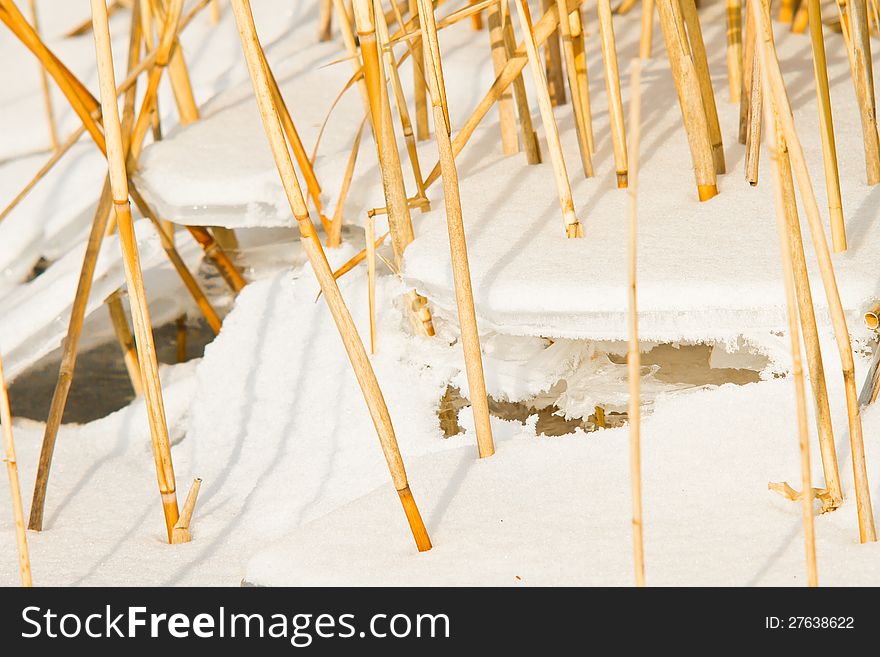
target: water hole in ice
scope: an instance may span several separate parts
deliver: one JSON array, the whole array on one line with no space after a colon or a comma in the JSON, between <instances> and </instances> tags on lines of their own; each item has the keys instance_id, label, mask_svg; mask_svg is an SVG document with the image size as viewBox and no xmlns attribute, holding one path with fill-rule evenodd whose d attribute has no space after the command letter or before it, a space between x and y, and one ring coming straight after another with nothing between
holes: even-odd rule
<instances>
[{"instance_id":1,"label":"water hole in ice","mask_svg":"<svg viewBox=\"0 0 880 657\"><path fill-rule=\"evenodd\" d=\"M525 423L531 416L537 416L534 433L550 437L569 435L580 429L586 432L622 426L627 420L625 401L627 392L626 355L611 352L598 354L604 365L559 381L543 394L525 400L511 401L489 397L489 414L501 419ZM654 346L641 356L643 395L643 407L649 407L654 398L661 394L727 384L742 385L758 382L769 360L748 351L738 354L729 354L711 345L703 344L680 345L667 343ZM456 386L449 385L439 403L437 414L444 438L461 434L465 429L459 422L459 412L471 405ZM566 402L567 397L580 397L577 388L593 389L602 398L597 389L606 389L608 402L593 405L593 413L583 412L584 404Z\"/></svg>"}]
</instances>

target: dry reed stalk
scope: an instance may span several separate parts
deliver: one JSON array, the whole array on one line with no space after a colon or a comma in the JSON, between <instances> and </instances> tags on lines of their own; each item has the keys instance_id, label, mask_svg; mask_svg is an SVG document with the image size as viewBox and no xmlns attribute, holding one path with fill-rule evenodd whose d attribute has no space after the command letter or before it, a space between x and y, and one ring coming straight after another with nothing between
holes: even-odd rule
<instances>
[{"instance_id":1,"label":"dry reed stalk","mask_svg":"<svg viewBox=\"0 0 880 657\"><path fill-rule=\"evenodd\" d=\"M631 11L634 7L637 4L638 0L623 0L619 6L613 12L618 15L625 15Z\"/></svg>"},{"instance_id":2,"label":"dry reed stalk","mask_svg":"<svg viewBox=\"0 0 880 657\"><path fill-rule=\"evenodd\" d=\"M568 80L580 152L584 176L589 177L594 175L588 133L582 100L581 82L578 77L576 57L571 31L571 20L567 8L567 0L556 0L556 4L560 17L559 23L565 62L565 68Z\"/></svg>"},{"instance_id":3,"label":"dry reed stalk","mask_svg":"<svg viewBox=\"0 0 880 657\"><path fill-rule=\"evenodd\" d=\"M329 41L332 37L332 15L333 9L332 4L333 0L321 0L320 7L318 38L319 41Z\"/></svg>"},{"instance_id":4,"label":"dry reed stalk","mask_svg":"<svg viewBox=\"0 0 880 657\"><path fill-rule=\"evenodd\" d=\"M477 12L472 15L472 27L475 31L479 31L483 29L483 23L481 13ZM469 0L471 6L478 4L479 0Z\"/></svg>"},{"instance_id":5,"label":"dry reed stalk","mask_svg":"<svg viewBox=\"0 0 880 657\"><path fill-rule=\"evenodd\" d=\"M758 50L762 79L766 78L765 88L770 90L776 117L781 125L783 137L788 148L795 176L806 213L840 355L846 398L851 450L861 542L874 542L876 538L865 459L862 426L855 386L853 357L845 316L835 278L834 270L804 153L796 132L792 113L775 50L766 0L756 1L751 9L759 32Z\"/></svg>"},{"instance_id":6,"label":"dry reed stalk","mask_svg":"<svg viewBox=\"0 0 880 657\"><path fill-rule=\"evenodd\" d=\"M168 64L176 38L176 33L183 6L183 0L170 0L168 10L163 17L159 34L159 42L154 49L156 53L156 65L149 71L146 88L139 113L135 122L132 134L132 146L128 155L129 167L133 167L139 158L141 145L150 127L157 97L158 88L162 75ZM144 33L148 48L152 42L151 30L142 18L145 27ZM145 0L139 4L143 14L149 16L150 12L146 10L149 0Z\"/></svg>"},{"instance_id":7,"label":"dry reed stalk","mask_svg":"<svg viewBox=\"0 0 880 657\"><path fill-rule=\"evenodd\" d=\"M339 332L371 415L395 486L408 519L413 536L420 551L431 549L431 544L417 507L411 493L389 413L368 357L350 314L333 276L309 215L283 134L262 57L259 53L260 46L248 0L232 0L231 4L240 35L242 46L270 147L293 214L301 231L303 245Z\"/></svg>"},{"instance_id":8,"label":"dry reed stalk","mask_svg":"<svg viewBox=\"0 0 880 657\"><path fill-rule=\"evenodd\" d=\"M329 226L329 220L323 215L323 206L320 196L322 191L311 160L308 156L274 75L266 62L266 67L269 72L270 85L275 96L285 134L293 152L297 163L301 170L306 183L307 191L326 231Z\"/></svg>"},{"instance_id":9,"label":"dry reed stalk","mask_svg":"<svg viewBox=\"0 0 880 657\"><path fill-rule=\"evenodd\" d=\"M369 97L358 50L357 38L352 27L352 19L349 15L342 0L333 0L339 26L347 53L351 62L354 73L358 76L357 82L359 91L361 95L363 104L369 118L372 125L372 118L369 111Z\"/></svg>"},{"instance_id":10,"label":"dry reed stalk","mask_svg":"<svg viewBox=\"0 0 880 657\"><path fill-rule=\"evenodd\" d=\"M411 44L413 56L413 82L415 109L416 131L418 141L424 141L430 139L430 131L428 123L427 94L424 73L421 67L424 60L422 43L419 36ZM409 0L409 12L412 17L417 17L417 0ZM397 8L397 0L392 0L392 4Z\"/></svg>"},{"instance_id":11,"label":"dry reed stalk","mask_svg":"<svg viewBox=\"0 0 880 657\"><path fill-rule=\"evenodd\" d=\"M792 22L791 29L792 32L798 34L802 34L806 29L809 23L809 4L808 0L802 0Z\"/></svg>"},{"instance_id":12,"label":"dry reed stalk","mask_svg":"<svg viewBox=\"0 0 880 657\"><path fill-rule=\"evenodd\" d=\"M137 396L141 396L143 391L142 382L137 357L136 345L121 303L120 290L117 290L105 301L118 343L121 349L125 366L134 391Z\"/></svg>"},{"instance_id":13,"label":"dry reed stalk","mask_svg":"<svg viewBox=\"0 0 880 657\"><path fill-rule=\"evenodd\" d=\"M853 78L863 131L867 179L869 185L877 184L880 180L880 137L878 133L869 30L865 0L850 0L846 5L846 13L850 26L850 47Z\"/></svg>"},{"instance_id":14,"label":"dry reed stalk","mask_svg":"<svg viewBox=\"0 0 880 657\"><path fill-rule=\"evenodd\" d=\"M808 7L814 76L816 83L825 178L825 183L828 200L833 248L835 252L841 252L847 249L845 222L842 209L842 204L829 86L823 30L821 19L821 6L819 0L803 0L802 6Z\"/></svg>"},{"instance_id":15,"label":"dry reed stalk","mask_svg":"<svg viewBox=\"0 0 880 657\"><path fill-rule=\"evenodd\" d=\"M643 534L640 429L641 425L640 390L641 362L638 332L637 287L637 251L639 154L641 122L641 75L640 60L633 59L631 71L629 160L630 172L628 189L629 203L629 240L628 244L629 266L628 270L629 306L629 338L627 356L629 399L628 397L628 415L630 454L630 469L632 508L632 527L633 559L636 585L642 588L645 584L644 543Z\"/></svg>"},{"instance_id":16,"label":"dry reed stalk","mask_svg":"<svg viewBox=\"0 0 880 657\"><path fill-rule=\"evenodd\" d=\"M48 76L44 68L40 65L41 92L43 96L51 147L54 152L59 147L58 133L54 113L50 87L49 88ZM40 29L36 0L29 0L29 8L34 31L39 35Z\"/></svg>"},{"instance_id":17,"label":"dry reed stalk","mask_svg":"<svg viewBox=\"0 0 880 657\"><path fill-rule=\"evenodd\" d=\"M107 154L111 194L116 216L122 250L131 311L144 387L144 394L149 422L158 482L162 500L169 542L173 528L179 516L173 468L155 351L129 202L129 192L121 127L117 106L112 54L106 6L102 0L91 0L93 24L97 58L103 122L107 143Z\"/></svg>"},{"instance_id":18,"label":"dry reed stalk","mask_svg":"<svg viewBox=\"0 0 880 657\"><path fill-rule=\"evenodd\" d=\"M23 587L32 587L32 574L24 520L12 424L12 417L6 382L3 369L2 356L0 356L0 423L3 429L5 448L5 460L10 489L19 557L19 569Z\"/></svg>"},{"instance_id":19,"label":"dry reed stalk","mask_svg":"<svg viewBox=\"0 0 880 657\"><path fill-rule=\"evenodd\" d=\"M739 103L742 85L742 0L727 0L727 63L729 98L731 103Z\"/></svg>"},{"instance_id":20,"label":"dry reed stalk","mask_svg":"<svg viewBox=\"0 0 880 657\"><path fill-rule=\"evenodd\" d=\"M109 177L105 181L95 212L72 305L66 336L62 343L61 363L43 436L30 513L29 526L32 530L41 531L48 480L54 448L75 370L78 347L97 260L104 237L110 233L112 208L112 201ZM140 369L137 363L137 357L119 295L114 292L106 301L115 332L134 391L140 396L142 390ZM132 17L128 53L128 65L129 71L136 66L140 57L141 38L144 36L140 12L134 11ZM134 84L125 91L122 127L123 141L130 147L136 89Z\"/></svg>"},{"instance_id":21,"label":"dry reed stalk","mask_svg":"<svg viewBox=\"0 0 880 657\"><path fill-rule=\"evenodd\" d=\"M435 132L442 172L449 242L456 300L462 344L479 454L482 459L495 453L492 434L479 336L472 289L461 203L458 175L452 150L450 128L445 124L441 100L444 96L442 65L432 4L427 0L419 0L418 7L425 51L427 80L434 118Z\"/></svg>"},{"instance_id":22,"label":"dry reed stalk","mask_svg":"<svg viewBox=\"0 0 880 657\"><path fill-rule=\"evenodd\" d=\"M746 142L746 151L744 171L746 180L753 186L757 186L759 171L760 149L763 121L763 91L761 82L758 58L753 56L752 60L753 68L750 78L751 82L751 90L749 96L748 128Z\"/></svg>"},{"instance_id":23,"label":"dry reed stalk","mask_svg":"<svg viewBox=\"0 0 880 657\"><path fill-rule=\"evenodd\" d=\"M726 168L722 137L713 88L710 76L705 46L695 0L679 0L679 2L686 27L692 55L698 80L707 122L715 169L717 174L725 174Z\"/></svg>"},{"instance_id":24,"label":"dry reed stalk","mask_svg":"<svg viewBox=\"0 0 880 657\"><path fill-rule=\"evenodd\" d=\"M378 10L375 14L377 35L380 49L383 51L385 63L384 70L388 71L403 134L414 180L416 187L416 199L427 199L418 154L416 140L413 130L405 94L398 70L399 65L394 55L392 47L388 42L389 35L387 22L385 20L384 12Z\"/></svg>"},{"instance_id":25,"label":"dry reed stalk","mask_svg":"<svg viewBox=\"0 0 880 657\"><path fill-rule=\"evenodd\" d=\"M543 68L540 60L529 8L526 0L514 0L516 5L524 40L525 47L533 77L534 85L551 160L567 238L583 237L583 228L576 215L570 184L558 131L554 116Z\"/></svg>"},{"instance_id":26,"label":"dry reed stalk","mask_svg":"<svg viewBox=\"0 0 880 657\"><path fill-rule=\"evenodd\" d=\"M598 0L597 4L602 52L605 74L605 83L608 99L612 141L618 188L626 188L628 174L626 138L615 40L612 21L612 16L610 0Z\"/></svg>"},{"instance_id":27,"label":"dry reed stalk","mask_svg":"<svg viewBox=\"0 0 880 657\"><path fill-rule=\"evenodd\" d=\"M219 23L221 19L221 11L220 0L210 0L210 8L211 10L209 16L210 24L215 25Z\"/></svg>"},{"instance_id":28,"label":"dry reed stalk","mask_svg":"<svg viewBox=\"0 0 880 657\"><path fill-rule=\"evenodd\" d=\"M369 107L377 145L391 232L396 264L400 267L404 250L413 239L412 225L392 121L390 106L379 54L373 9L373 0L355 0L354 5L355 18L369 99Z\"/></svg>"},{"instance_id":29,"label":"dry reed stalk","mask_svg":"<svg viewBox=\"0 0 880 657\"><path fill-rule=\"evenodd\" d=\"M740 144L747 144L748 136L752 83L752 73L755 67L754 63L756 30L753 17L749 7L752 0L745 0L745 25L743 33L743 40L742 55L743 59L742 68L742 83L740 95L739 129L738 140Z\"/></svg>"},{"instance_id":30,"label":"dry reed stalk","mask_svg":"<svg viewBox=\"0 0 880 657\"><path fill-rule=\"evenodd\" d=\"M327 243L328 247L333 247L338 246L341 242L341 232L345 205L352 180L359 152L362 134L367 121L366 115L356 134L353 146L347 163L345 172L327 237Z\"/></svg>"},{"instance_id":31,"label":"dry reed stalk","mask_svg":"<svg viewBox=\"0 0 880 657\"><path fill-rule=\"evenodd\" d=\"M516 117L513 101L512 91L508 88L502 94L497 103L499 116L499 124L501 135L502 151L506 156L518 152L519 146L517 134ZM495 75L499 74L508 60L507 51L504 44L503 27L503 17L501 9L497 3L487 8L487 18L492 60Z\"/></svg>"},{"instance_id":32,"label":"dry reed stalk","mask_svg":"<svg viewBox=\"0 0 880 657\"><path fill-rule=\"evenodd\" d=\"M697 186L699 201L705 201L717 195L716 169L709 132L708 120L701 92L700 83L692 56L690 44L678 0L656 0L657 7L665 43L681 109L683 121L691 152Z\"/></svg>"},{"instance_id":33,"label":"dry reed stalk","mask_svg":"<svg viewBox=\"0 0 880 657\"><path fill-rule=\"evenodd\" d=\"M187 336L186 315L185 313L176 319L176 359L177 363L184 363L187 359Z\"/></svg>"},{"instance_id":34,"label":"dry reed stalk","mask_svg":"<svg viewBox=\"0 0 880 657\"><path fill-rule=\"evenodd\" d=\"M545 42L544 50L545 60L545 73L548 83L548 88L553 106L558 106L566 103L565 86L565 75L563 70L558 30ZM554 5L556 0L541 0L541 11L546 11L549 7ZM562 26L563 20L558 25Z\"/></svg>"},{"instance_id":35,"label":"dry reed stalk","mask_svg":"<svg viewBox=\"0 0 880 657\"><path fill-rule=\"evenodd\" d=\"M595 144L593 132L586 53L584 29L580 4L578 1L569 15L569 27L575 59L575 69L579 90L579 96L577 100L581 105L584 118L587 139L590 154L595 153ZM567 3L571 6L571 0Z\"/></svg>"},{"instance_id":36,"label":"dry reed stalk","mask_svg":"<svg viewBox=\"0 0 880 657\"><path fill-rule=\"evenodd\" d=\"M785 174L782 170L789 163L781 157L780 147L782 143L770 102L766 107L766 121L768 125L768 146L774 171L773 182L785 293L789 336L792 359L792 376L795 388L797 428L801 466L802 490L801 500L802 506L808 587L818 587L815 540L810 462L809 430L807 418L807 405L798 324L795 271L790 246L792 238L789 228L791 221L788 216L793 212L796 216L796 208L791 207L795 202L792 185L790 185L790 194L786 195L782 179ZM790 166L787 174L790 181Z\"/></svg>"},{"instance_id":37,"label":"dry reed stalk","mask_svg":"<svg viewBox=\"0 0 880 657\"><path fill-rule=\"evenodd\" d=\"M353 6L369 100L369 106L378 154L396 268L401 269L404 250L414 238L409 205L404 184L402 170L393 127L389 100L376 36L373 0L356 0ZM423 334L429 336L435 335L430 313L424 299L413 290L407 294L411 320L415 328Z\"/></svg>"},{"instance_id":38,"label":"dry reed stalk","mask_svg":"<svg viewBox=\"0 0 880 657\"><path fill-rule=\"evenodd\" d=\"M367 258L369 249L366 247L333 272L334 279L338 279L353 269ZM377 249L382 245L389 235L386 231L373 242L373 249ZM372 213L368 211L368 215L369 217Z\"/></svg>"},{"instance_id":39,"label":"dry reed stalk","mask_svg":"<svg viewBox=\"0 0 880 657\"><path fill-rule=\"evenodd\" d=\"M794 185L788 149L783 139L776 135L768 135L768 139L776 138L775 152L777 157L776 170L781 190L796 299L814 402L814 408L827 494L823 500L824 510L828 511L837 508L843 500L824 369L800 224L798 216Z\"/></svg>"},{"instance_id":40,"label":"dry reed stalk","mask_svg":"<svg viewBox=\"0 0 880 657\"><path fill-rule=\"evenodd\" d=\"M452 141L453 153L457 156L464 147L476 128L507 87L513 84L529 61L523 45L515 50L510 50L511 55L503 71L497 75L495 80L490 88L456 134ZM540 45L552 31L558 20L558 13L553 6L534 26L535 42ZM432 169L425 182L427 188L440 177L440 166L439 161ZM509 28L511 21L506 21ZM529 150L525 148L527 155Z\"/></svg>"},{"instance_id":41,"label":"dry reed stalk","mask_svg":"<svg viewBox=\"0 0 880 657\"><path fill-rule=\"evenodd\" d=\"M778 12L777 20L782 23L788 24L792 23L794 16L794 12L795 0L780 0L780 4Z\"/></svg>"},{"instance_id":42,"label":"dry reed stalk","mask_svg":"<svg viewBox=\"0 0 880 657\"><path fill-rule=\"evenodd\" d=\"M109 178L106 178L96 210L87 242L86 249L68 324L57 382L54 390L41 447L28 526L32 530L41 532L48 479L56 440L74 373L78 345L98 256L112 209L112 199Z\"/></svg>"},{"instance_id":43,"label":"dry reed stalk","mask_svg":"<svg viewBox=\"0 0 880 657\"><path fill-rule=\"evenodd\" d=\"M375 298L376 280L376 256L375 233L375 215L368 213L365 228L366 252L368 271L368 304L370 339L370 354L376 354L376 302Z\"/></svg>"},{"instance_id":44,"label":"dry reed stalk","mask_svg":"<svg viewBox=\"0 0 880 657\"><path fill-rule=\"evenodd\" d=\"M642 0L641 30L640 34L639 51L639 57L644 60L651 58L652 47L653 43L653 28L654 0Z\"/></svg>"},{"instance_id":45,"label":"dry reed stalk","mask_svg":"<svg viewBox=\"0 0 880 657\"><path fill-rule=\"evenodd\" d=\"M540 164L542 159L538 137L533 125L522 70L527 61L526 57L518 72L512 79L512 90L520 126L521 142L522 149L525 153L528 164L533 165ZM507 2L501 2L502 18L502 35L509 64L519 50L516 44L514 30ZM550 30L539 44L546 40L553 31ZM439 161L435 170L439 172Z\"/></svg>"}]
</instances>

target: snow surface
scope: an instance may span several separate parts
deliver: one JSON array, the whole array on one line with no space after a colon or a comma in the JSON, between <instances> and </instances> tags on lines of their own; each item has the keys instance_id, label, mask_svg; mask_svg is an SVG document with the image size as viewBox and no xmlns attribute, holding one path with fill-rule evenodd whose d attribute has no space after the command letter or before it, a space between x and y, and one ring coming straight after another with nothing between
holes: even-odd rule
<instances>
[{"instance_id":1,"label":"snow surface","mask_svg":"<svg viewBox=\"0 0 880 657\"><path fill-rule=\"evenodd\" d=\"M194 477L204 478L190 545L166 545L142 399L94 423L61 427L48 494L44 533L29 533L35 581L42 585L335 584L631 584L627 428L550 439L535 437L535 415L524 423L492 419L499 453L477 461L470 409L460 411L464 433L444 440L437 417L438 402L450 384L468 395L454 313L440 186L431 188L432 214L413 213L418 236L407 253L405 281L378 267L379 341L373 361L389 406L412 485L436 547L428 554L415 553L368 415L326 306L289 230L290 219L256 114L235 28L227 10L216 29L200 16L182 38L205 121L175 130L173 101L164 82L160 99L167 139L146 149L138 180L166 217L181 222L263 227L239 231L250 279L202 360L160 368L180 498ZM696 202L689 158L668 70L659 60L645 70L640 267L641 328L645 340L707 341L729 350L748 348L770 357L759 383L676 390L655 388L643 428L647 570L649 584L804 584L800 507L766 490L770 480L800 485L792 387L788 378L779 266L766 165L757 190L741 181L742 148L735 143L735 108L725 103L723 2L702 9L731 174L720 178L721 195L704 205ZM494 110L458 159L489 393L511 401L531 399L565 380L572 410L582 411L599 399L620 401L620 372L595 360L596 353L618 352L625 329L625 193L615 188L595 18L590 14L588 47L597 144L595 180L581 181L568 106L556 109L586 239L564 240L549 164L527 168L522 155L501 158ZM8 366L19 372L59 345L90 218L105 170L92 147L83 142L0 226L0 345ZM338 43L316 43L317 2L254 2L258 28L308 150L329 108L351 71ZM854 100L843 50L828 48L850 252L834 257L852 331L861 344L868 337L854 313L878 293L870 231L876 219L875 191L867 188ZM841 378L817 277L814 289L846 503L816 520L820 581L824 584L880 584L877 545L859 546ZM32 57L13 40L0 39L0 88L10 90L0 103L0 148L0 201L4 206L48 156L39 80ZM453 125L460 125L492 80L486 34L471 33L467 20L441 37ZM780 49L821 207L825 203L807 37L779 31ZM332 213L346 160L364 110L353 88L334 110L316 161L327 213ZM88 2L75 0L42 20L50 45L95 90L92 37L61 39L62 32L88 14ZM371 138L365 133L345 220L360 224L366 209L383 204ZM146 282L154 304L178 311L188 301L153 239L145 239L142 256L159 254ZM44 427L40 422L17 420L14 424L26 511ZM412 336L400 297L410 283L428 293L435 311L436 339ZM872 406L862 415L874 504L880 503L880 414ZM0 586L19 583L11 514L0 512ZM363 337L367 337L365 271L361 266L339 281ZM636 50L639 20L635 14L614 20L627 100L626 63ZM93 305L122 283L115 242L108 239ZM361 247L348 230L343 248L327 253L337 267ZM127 41L124 14L112 21L118 65ZM77 124L59 95L55 104L65 135ZM30 284L25 279L40 256L54 263ZM435 162L433 142L419 145L425 173ZM821 485L821 467L813 428L813 485ZM185 258L198 262L198 251L181 238ZM866 356L856 351L857 379L864 377Z\"/></svg>"}]
</instances>

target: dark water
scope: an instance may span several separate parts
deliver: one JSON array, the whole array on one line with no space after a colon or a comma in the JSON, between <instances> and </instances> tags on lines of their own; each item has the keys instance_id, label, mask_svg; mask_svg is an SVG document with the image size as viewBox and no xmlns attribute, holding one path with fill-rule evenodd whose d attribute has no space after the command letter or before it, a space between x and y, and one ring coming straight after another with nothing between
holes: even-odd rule
<instances>
[{"instance_id":1,"label":"dark water","mask_svg":"<svg viewBox=\"0 0 880 657\"><path fill-rule=\"evenodd\" d=\"M63 418L64 423L86 423L105 416L128 405L135 397L122 357L120 348L116 342L110 342L79 354ZM46 421L57 379L60 362L58 358L54 358L32 368L18 377L9 390L13 415L40 421ZM187 323L186 360L201 357L205 347L215 336L203 320L191 320ZM171 364L177 362L176 324L170 323L153 330L159 362Z\"/></svg>"}]
</instances>

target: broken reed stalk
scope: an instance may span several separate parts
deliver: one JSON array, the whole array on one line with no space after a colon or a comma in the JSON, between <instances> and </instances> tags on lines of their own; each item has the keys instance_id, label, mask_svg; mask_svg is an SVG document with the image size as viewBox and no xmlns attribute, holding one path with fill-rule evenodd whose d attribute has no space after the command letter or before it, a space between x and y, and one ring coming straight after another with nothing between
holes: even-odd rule
<instances>
[{"instance_id":1,"label":"broken reed stalk","mask_svg":"<svg viewBox=\"0 0 880 657\"><path fill-rule=\"evenodd\" d=\"M716 169L709 132L708 121L696 68L692 57L690 44L678 0L656 0L659 17L672 73L675 84L693 162L699 201L706 201L717 195Z\"/></svg>"},{"instance_id":2,"label":"broken reed stalk","mask_svg":"<svg viewBox=\"0 0 880 657\"><path fill-rule=\"evenodd\" d=\"M556 0L556 4L560 17L559 24L566 71L570 92L572 108L575 120L576 130L584 175L586 178L594 175L588 133L582 98L581 80L579 80L574 42L572 37L571 18L567 8L567 0Z\"/></svg>"},{"instance_id":3,"label":"broken reed stalk","mask_svg":"<svg viewBox=\"0 0 880 657\"><path fill-rule=\"evenodd\" d=\"M40 70L41 88L43 97L51 148L54 152L59 147L58 132L53 107L51 92L49 85L48 76L44 68L40 65ZM36 0L29 0L29 8L34 31L39 35L40 31L39 20Z\"/></svg>"},{"instance_id":4,"label":"broken reed stalk","mask_svg":"<svg viewBox=\"0 0 880 657\"><path fill-rule=\"evenodd\" d=\"M382 181L396 267L401 269L404 250L414 239L409 206L393 126L389 100L376 36L373 0L355 0L353 6L369 102L369 106L382 176ZM429 336L435 335L430 312L424 299L413 290L407 294L409 315L414 327L423 334Z\"/></svg>"},{"instance_id":5,"label":"broken reed stalk","mask_svg":"<svg viewBox=\"0 0 880 657\"><path fill-rule=\"evenodd\" d=\"M2 356L0 354L0 423L3 429L5 449L5 460L10 489L19 558L19 569L23 587L32 587L31 567L24 520L12 424L12 416L5 377L3 369Z\"/></svg>"},{"instance_id":6,"label":"broken reed stalk","mask_svg":"<svg viewBox=\"0 0 880 657\"><path fill-rule=\"evenodd\" d=\"M823 362L799 219L788 149L783 139L776 135L768 135L769 140L776 136L776 173L780 184L795 292L814 403L814 408L826 489L828 493L828 501L823 503L825 511L836 509L843 500Z\"/></svg>"},{"instance_id":7,"label":"broken reed stalk","mask_svg":"<svg viewBox=\"0 0 880 657\"><path fill-rule=\"evenodd\" d=\"M95 39L104 130L107 140L107 155L111 192L119 233L131 311L144 387L144 394L153 447L153 452L169 542L179 514L172 461L155 350L132 220L124 150L117 104L110 36L105 0L91 0L94 35Z\"/></svg>"},{"instance_id":8,"label":"broken reed stalk","mask_svg":"<svg viewBox=\"0 0 880 657\"><path fill-rule=\"evenodd\" d=\"M840 357L846 398L860 537L861 542L874 542L876 537L865 458L862 426L855 384L852 350L844 312L835 278L834 270L804 153L796 132L792 113L777 57L765 0L753 0L751 10L758 28L758 52L762 78L768 78L764 88L770 90L775 114L782 129L783 138L788 148L796 180L807 216L815 252L825 291Z\"/></svg>"},{"instance_id":9,"label":"broken reed stalk","mask_svg":"<svg viewBox=\"0 0 880 657\"><path fill-rule=\"evenodd\" d=\"M742 83L742 0L727 0L727 63L729 98L731 103L739 103Z\"/></svg>"},{"instance_id":10,"label":"broken reed stalk","mask_svg":"<svg viewBox=\"0 0 880 657\"><path fill-rule=\"evenodd\" d=\"M832 114L823 31L820 0L802 0L808 8L813 65L819 110L819 118L826 188L831 225L832 245L835 252L845 251L847 247L845 223L843 216L837 157Z\"/></svg>"},{"instance_id":11,"label":"broken reed stalk","mask_svg":"<svg viewBox=\"0 0 880 657\"><path fill-rule=\"evenodd\" d=\"M612 141L618 188L626 188L628 175L626 138L623 114L623 107L620 86L619 74L610 0L598 0L597 4L602 52L605 74L605 83L608 99Z\"/></svg>"},{"instance_id":12,"label":"broken reed stalk","mask_svg":"<svg viewBox=\"0 0 880 657\"><path fill-rule=\"evenodd\" d=\"M559 35L555 32L545 43L544 51L545 59L545 72L552 104L558 106L566 103L565 86L565 76L563 72ZM555 4L555 0L541 0L541 10L545 11ZM564 23L560 20L559 27Z\"/></svg>"},{"instance_id":13,"label":"broken reed stalk","mask_svg":"<svg viewBox=\"0 0 880 657\"><path fill-rule=\"evenodd\" d=\"M395 486L406 514L417 547L421 551L431 549L431 543L409 486L388 409L363 344L332 273L309 216L283 133L262 56L258 53L261 49L248 0L230 0L240 36L243 50L269 144L292 211L300 229L303 245L339 332L371 415Z\"/></svg>"},{"instance_id":14,"label":"broken reed stalk","mask_svg":"<svg viewBox=\"0 0 880 657\"><path fill-rule=\"evenodd\" d=\"M722 137L713 88L710 75L703 36L695 0L679 0L685 24L690 45L692 58L694 63L707 122L716 174L725 174L726 168Z\"/></svg>"},{"instance_id":15,"label":"broken reed stalk","mask_svg":"<svg viewBox=\"0 0 880 657\"><path fill-rule=\"evenodd\" d=\"M136 396L141 396L143 392L142 381L138 363L136 345L121 303L120 290L117 290L105 301L118 343L121 349L124 363Z\"/></svg>"},{"instance_id":16,"label":"broken reed stalk","mask_svg":"<svg viewBox=\"0 0 880 657\"><path fill-rule=\"evenodd\" d=\"M214 25L218 24L221 19L221 11L220 0L210 0L210 8L211 10L209 15L210 23Z\"/></svg>"},{"instance_id":17,"label":"broken reed stalk","mask_svg":"<svg viewBox=\"0 0 880 657\"><path fill-rule=\"evenodd\" d=\"M653 28L654 0L642 0L641 26L639 48L639 58L645 60L651 58L653 42Z\"/></svg>"},{"instance_id":18,"label":"broken reed stalk","mask_svg":"<svg viewBox=\"0 0 880 657\"><path fill-rule=\"evenodd\" d=\"M846 4L846 16L849 22L852 74L862 123L866 165L867 182L870 186L880 182L880 137L878 131L869 27L865 0L849 0Z\"/></svg>"},{"instance_id":19,"label":"broken reed stalk","mask_svg":"<svg viewBox=\"0 0 880 657\"><path fill-rule=\"evenodd\" d=\"M804 375L802 365L798 323L795 274L790 246L792 237L789 230L790 220L786 217L792 211L789 207L794 201L793 197L786 198L783 188L781 168L785 165L779 159L780 138L771 104L766 105L766 121L768 125L768 146L774 171L773 183L785 294L792 363L792 377L794 382L796 405L796 418L801 466L802 490L801 500L802 506L808 587L818 586L815 544L814 520L812 506L813 502L810 466L809 433Z\"/></svg>"},{"instance_id":20,"label":"broken reed stalk","mask_svg":"<svg viewBox=\"0 0 880 657\"><path fill-rule=\"evenodd\" d=\"M525 48L532 73L534 85L551 160L567 238L583 238L583 228L576 215L570 184L558 131L543 70L537 48L530 12L526 0L514 0L522 29ZM553 11L556 7L551 7L548 11Z\"/></svg>"},{"instance_id":21,"label":"broken reed stalk","mask_svg":"<svg viewBox=\"0 0 880 657\"><path fill-rule=\"evenodd\" d=\"M190 528L195 507L200 490L202 481L200 478L196 478L193 483L189 491L181 511L179 518L172 531L171 544L181 544L190 542L192 537Z\"/></svg>"},{"instance_id":22,"label":"broken reed stalk","mask_svg":"<svg viewBox=\"0 0 880 657\"><path fill-rule=\"evenodd\" d=\"M636 586L645 586L644 542L643 534L640 429L641 425L640 388L641 373L637 307L637 264L638 186L641 111L641 65L639 59L633 59L631 73L629 159L629 183L628 187L629 205L629 282L629 338L627 358L629 397L628 402L628 415L630 454L630 468L632 507L632 528L633 558Z\"/></svg>"},{"instance_id":23,"label":"broken reed stalk","mask_svg":"<svg viewBox=\"0 0 880 657\"><path fill-rule=\"evenodd\" d=\"M516 116L513 101L512 91L508 87L502 94L497 103L502 146L502 152L506 155L510 155L519 151L516 122ZM503 16L500 6L496 3L487 8L487 19L493 67L496 76L500 73L508 60L507 51L504 44L503 23Z\"/></svg>"},{"instance_id":24,"label":"broken reed stalk","mask_svg":"<svg viewBox=\"0 0 880 657\"><path fill-rule=\"evenodd\" d=\"M492 434L480 343L472 289L461 203L458 174L452 150L450 129L445 123L441 100L445 95L441 58L432 4L427 0L418 0L418 6L426 63L426 74L433 113L436 138L442 173L446 214L456 300L464 359L477 440L479 456L483 458L491 456L495 451Z\"/></svg>"}]
</instances>

